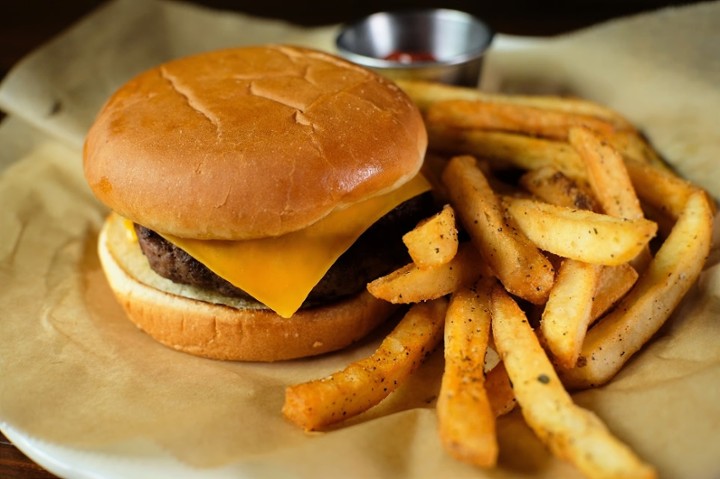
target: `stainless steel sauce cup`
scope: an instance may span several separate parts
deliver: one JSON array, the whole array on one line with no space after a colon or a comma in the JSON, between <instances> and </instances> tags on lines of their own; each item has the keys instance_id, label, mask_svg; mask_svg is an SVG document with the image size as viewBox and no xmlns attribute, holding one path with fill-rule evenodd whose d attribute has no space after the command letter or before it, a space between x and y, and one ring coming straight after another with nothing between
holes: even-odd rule
<instances>
[{"instance_id":1,"label":"stainless steel sauce cup","mask_svg":"<svg viewBox=\"0 0 720 479\"><path fill-rule=\"evenodd\" d=\"M381 12L373 14L342 28L336 39L336 44L339 54L352 61L394 79L417 79L469 86L477 86L480 77L484 55L491 44L494 33L486 24L476 17L461 11L446 9L421 9L393 12Z\"/></svg>"}]
</instances>

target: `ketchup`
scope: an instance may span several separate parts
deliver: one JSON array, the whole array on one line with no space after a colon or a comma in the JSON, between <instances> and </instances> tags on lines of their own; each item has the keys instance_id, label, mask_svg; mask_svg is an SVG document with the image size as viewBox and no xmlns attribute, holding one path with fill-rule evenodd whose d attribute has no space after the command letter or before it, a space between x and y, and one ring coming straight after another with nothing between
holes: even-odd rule
<instances>
[{"instance_id":1,"label":"ketchup","mask_svg":"<svg viewBox=\"0 0 720 479\"><path fill-rule=\"evenodd\" d=\"M398 51L395 51L384 57L385 60L394 61L404 64L408 64L416 62L433 62L437 60L431 53L427 52Z\"/></svg>"}]
</instances>

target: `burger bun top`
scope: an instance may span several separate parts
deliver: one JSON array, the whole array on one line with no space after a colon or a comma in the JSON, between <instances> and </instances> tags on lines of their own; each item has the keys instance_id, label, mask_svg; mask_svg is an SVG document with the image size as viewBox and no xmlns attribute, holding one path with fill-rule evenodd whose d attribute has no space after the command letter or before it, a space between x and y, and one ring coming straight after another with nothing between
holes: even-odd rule
<instances>
[{"instance_id":1,"label":"burger bun top","mask_svg":"<svg viewBox=\"0 0 720 479\"><path fill-rule=\"evenodd\" d=\"M124 85L107 101L87 135L84 151L84 171L89 185L99 199L122 216L158 232L187 238L239 240L281 235L304 228L336 210L397 188L419 172L427 144L427 135L418 109L398 87L383 77L327 53L293 46L267 45L213 51L172 61L144 72Z\"/></svg>"}]
</instances>

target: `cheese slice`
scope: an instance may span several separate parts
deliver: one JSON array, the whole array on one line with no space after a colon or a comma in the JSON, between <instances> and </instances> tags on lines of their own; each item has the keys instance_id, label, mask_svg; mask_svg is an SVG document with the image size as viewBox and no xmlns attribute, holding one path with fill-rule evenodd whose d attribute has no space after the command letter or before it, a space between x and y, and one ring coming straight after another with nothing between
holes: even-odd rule
<instances>
[{"instance_id":1,"label":"cheese slice","mask_svg":"<svg viewBox=\"0 0 720 479\"><path fill-rule=\"evenodd\" d=\"M417 175L414 179L392 192L369 199L333 213L307 228L277 237L238 241L185 239L169 235L163 237L185 251L216 274L252 296L282 317L288 318L298 310L311 291L340 256L374 223L401 203L430 189L430 183L421 175Z\"/></svg>"}]
</instances>

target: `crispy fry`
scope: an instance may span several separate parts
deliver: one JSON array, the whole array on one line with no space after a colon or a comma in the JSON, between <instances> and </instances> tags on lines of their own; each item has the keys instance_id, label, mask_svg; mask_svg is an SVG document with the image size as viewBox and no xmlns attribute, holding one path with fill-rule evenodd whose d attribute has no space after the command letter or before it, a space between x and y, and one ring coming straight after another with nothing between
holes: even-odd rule
<instances>
[{"instance_id":1,"label":"crispy fry","mask_svg":"<svg viewBox=\"0 0 720 479\"><path fill-rule=\"evenodd\" d=\"M442 338L447 301L443 298L413 305L394 329L382 342L376 351L370 356L350 364L343 370L324 378L288 387L285 394L285 400L282 411L286 418L306 430L319 430L359 414L376 405L398 387L422 362L427 355L438 345Z\"/></svg>"},{"instance_id":2,"label":"crispy fry","mask_svg":"<svg viewBox=\"0 0 720 479\"><path fill-rule=\"evenodd\" d=\"M591 190L567 176L558 169L551 166L546 166L526 172L520 179L520 184L536 197L548 203L565 207L595 211L599 211L599 205Z\"/></svg>"},{"instance_id":3,"label":"crispy fry","mask_svg":"<svg viewBox=\"0 0 720 479\"><path fill-rule=\"evenodd\" d=\"M570 368L575 365L579 356L583 341L592 317L592 307L599 274L602 266L566 259L559 268L555 284L543 311L540 327L544 339L556 362Z\"/></svg>"},{"instance_id":4,"label":"crispy fry","mask_svg":"<svg viewBox=\"0 0 720 479\"><path fill-rule=\"evenodd\" d=\"M455 458L481 467L492 467L497 463L498 445L495 430L495 416L484 385L484 366L490 331L489 294L491 282L482 281L471 288L464 288L453 294L446 315L444 345L445 366L437 406L440 439L445 449Z\"/></svg>"},{"instance_id":5,"label":"crispy fry","mask_svg":"<svg viewBox=\"0 0 720 479\"><path fill-rule=\"evenodd\" d=\"M600 283L600 277L609 276L601 272L614 268L620 268L625 265L599 267L567 258L563 263L566 271L582 270L580 275L585 281L585 286L589 281L597 284L589 301L586 295L577 295L578 291L566 291L575 287L579 287L584 283L572 284L574 274L559 274L548 303L543 314L549 317L541 323L541 329L551 351L556 356L556 360L569 364L575 364L588 326L604 310L605 304L599 304L607 298L605 296L599 297L597 287ZM599 206L592 192L584 188L560 171L549 166L530 171L521 177L520 182L526 189L542 200L554 205L593 211L597 211ZM569 301L571 315L566 318L562 314ZM585 316L587 308L582 306L582 301L588 301L591 306L587 317ZM566 299L562 299L565 294L575 293ZM611 304L619 298L613 297ZM558 335L562 331L563 335Z\"/></svg>"},{"instance_id":6,"label":"crispy fry","mask_svg":"<svg viewBox=\"0 0 720 479\"><path fill-rule=\"evenodd\" d=\"M409 95L422 111L426 111L435 102L449 100L461 100L482 101L521 105L572 114L585 115L602 119L613 124L618 129L635 130L630 122L617 112L597 103L583 99L546 95L510 95L494 93L487 93L474 88L465 88L421 81L397 80L398 85Z\"/></svg>"},{"instance_id":7,"label":"crispy fry","mask_svg":"<svg viewBox=\"0 0 720 479\"><path fill-rule=\"evenodd\" d=\"M638 195L641 199L646 216L656 221L663 236L668 236L675 222L681 214L690 196L701 189L697 186L681 178L665 167L658 167L653 164L626 159L626 166ZM713 212L716 212L716 205L712 202Z\"/></svg>"},{"instance_id":8,"label":"crispy fry","mask_svg":"<svg viewBox=\"0 0 720 479\"><path fill-rule=\"evenodd\" d=\"M589 183L604 212L609 215L621 218L634 219L644 218L644 214L625 165L622 155L605 139L595 132L585 127L575 127L570 130L569 137L570 144L577 150L587 167ZM633 266L639 271L644 270L651 258L649 249L646 245L632 261Z\"/></svg>"},{"instance_id":9,"label":"crispy fry","mask_svg":"<svg viewBox=\"0 0 720 479\"><path fill-rule=\"evenodd\" d=\"M591 315L591 324L606 312L630 290L637 280L639 276L637 271L628 263L624 263L616 266L603 266L598 276L596 289L593 300Z\"/></svg>"},{"instance_id":10,"label":"crispy fry","mask_svg":"<svg viewBox=\"0 0 720 479\"><path fill-rule=\"evenodd\" d=\"M422 269L447 263L456 255L458 248L458 232L456 227L454 211L450 205L445 205L441 211L432 217L425 220L418 225L414 229L407 233L402 238L415 265Z\"/></svg>"},{"instance_id":11,"label":"crispy fry","mask_svg":"<svg viewBox=\"0 0 720 479\"><path fill-rule=\"evenodd\" d=\"M620 369L662 326L698 277L709 253L712 240L713 212L707 195L700 191L691 195L682 214L643 275L638 280L633 288L613 311L599 321L587 334L577 366L571 369L561 370L563 380L569 387L580 388L602 385L611 379Z\"/></svg>"},{"instance_id":12,"label":"crispy fry","mask_svg":"<svg viewBox=\"0 0 720 479\"><path fill-rule=\"evenodd\" d=\"M625 159L643 163L669 172L670 170L667 165L658 154L651 146L637 131L627 130L618 130L607 138L609 142L616 150L620 152Z\"/></svg>"},{"instance_id":13,"label":"crispy fry","mask_svg":"<svg viewBox=\"0 0 720 479\"><path fill-rule=\"evenodd\" d=\"M492 410L497 417L511 412L515 407L517 403L513 390L513 386L507 374L504 364L500 360L491 370L487 372L485 380L485 386Z\"/></svg>"},{"instance_id":14,"label":"crispy fry","mask_svg":"<svg viewBox=\"0 0 720 479\"><path fill-rule=\"evenodd\" d=\"M635 219L644 217L639 201L620 153L610 145L600 136L588 128L584 127L575 127L570 130L569 139L570 144L577 150L587 167L589 182L604 212L609 215L622 218Z\"/></svg>"},{"instance_id":15,"label":"crispy fry","mask_svg":"<svg viewBox=\"0 0 720 479\"><path fill-rule=\"evenodd\" d=\"M473 242L487 262L490 268L509 291L533 303L540 304L545 302L554 281L554 270L550 262L527 237L518 231L504 213L499 199L491 189L485 177L477 167L474 158L467 156L452 158L443 175L443 181L447 188L454 208Z\"/></svg>"},{"instance_id":16,"label":"crispy fry","mask_svg":"<svg viewBox=\"0 0 720 479\"><path fill-rule=\"evenodd\" d=\"M436 102L429 106L426 116L429 123L434 124L442 124L457 128L516 132L528 135L559 140L567 140L570 128L584 126L609 135L613 134L614 126L607 122L588 115L561 112L523 105L476 100L447 100Z\"/></svg>"},{"instance_id":17,"label":"crispy fry","mask_svg":"<svg viewBox=\"0 0 720 479\"><path fill-rule=\"evenodd\" d=\"M487 158L499 168L510 166L530 170L546 166L553 166L577 181L583 181L586 176L585 168L577 152L565 142L533 137L509 132L458 129L439 124L432 123L428 121L427 125L430 144L436 150L450 151L454 154L462 153L473 155L479 158Z\"/></svg>"},{"instance_id":18,"label":"crispy fry","mask_svg":"<svg viewBox=\"0 0 720 479\"><path fill-rule=\"evenodd\" d=\"M574 404L571 397L564 388L527 321L525 315L504 289L497 287L493 289L491 304L492 326L496 346L513 384L515 394L526 422L555 455L569 461L590 478L656 478L655 471L636 456L628 446L619 441L593 413Z\"/></svg>"},{"instance_id":19,"label":"crispy fry","mask_svg":"<svg viewBox=\"0 0 720 479\"><path fill-rule=\"evenodd\" d=\"M666 169L659 168L649 164L630 160L626 164L627 170L638 195L642 201L651 205L674 220L678 219L684 210L688 199L701 189Z\"/></svg>"},{"instance_id":20,"label":"crispy fry","mask_svg":"<svg viewBox=\"0 0 720 479\"><path fill-rule=\"evenodd\" d=\"M435 299L451 293L463 286L470 285L481 275L489 275L487 268L474 247L468 243L459 244L458 253L447 263L423 269L418 268L414 263L409 264L369 283L367 289L374 297L396 304L406 304Z\"/></svg>"},{"instance_id":21,"label":"crispy fry","mask_svg":"<svg viewBox=\"0 0 720 479\"><path fill-rule=\"evenodd\" d=\"M657 230L657 224L644 218L633 220L618 218L593 212L562 207L527 199L504 197L504 204L523 233L540 248L559 256L595 264L615 265L624 263L634 258L646 246Z\"/></svg>"}]
</instances>

